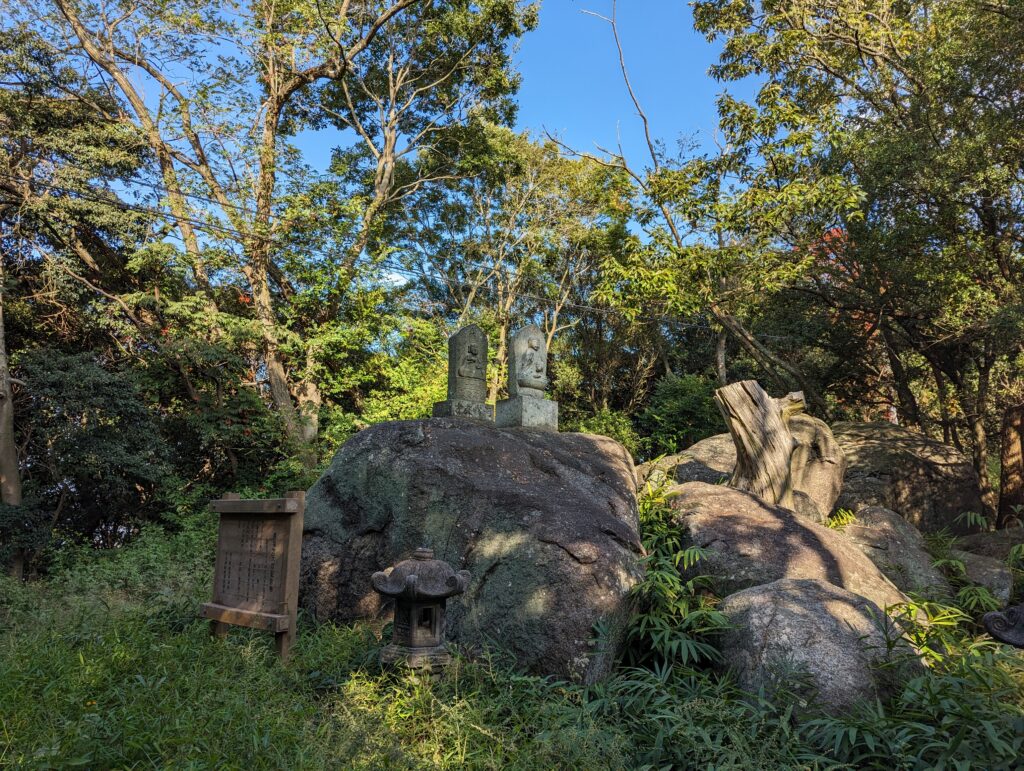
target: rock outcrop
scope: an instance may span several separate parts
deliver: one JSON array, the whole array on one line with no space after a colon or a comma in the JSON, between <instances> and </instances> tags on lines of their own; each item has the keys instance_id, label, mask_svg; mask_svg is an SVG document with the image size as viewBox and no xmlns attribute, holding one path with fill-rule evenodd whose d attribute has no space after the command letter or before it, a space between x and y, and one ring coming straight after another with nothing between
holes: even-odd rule
<instances>
[{"instance_id":1,"label":"rock outcrop","mask_svg":"<svg viewBox=\"0 0 1024 771\"><path fill-rule=\"evenodd\" d=\"M667 490L670 506L678 512L676 522L685 543L705 550L706 557L691 569L694 573L713 576L717 592L722 595L783 579L813 579L827 582L866 598L882 608L906 602L907 598L896 587L854 544L835 531L807 520L788 509L768 504L751 494L723 486L691 481Z\"/></svg>"},{"instance_id":2,"label":"rock outcrop","mask_svg":"<svg viewBox=\"0 0 1024 771\"><path fill-rule=\"evenodd\" d=\"M438 558L472 574L466 593L448 604L448 638L469 648L492 642L513 654L524 670L592 682L611 669L630 611L628 593L641 576L634 465L625 449L611 439L597 436L499 428L455 417L379 424L356 435L343 446L324 475L307 493L300 603L318 618L340 620L380 616L390 611L370 585L370 576L426 545L433 548ZM600 645L593 644L599 622L607 635Z\"/></svg>"},{"instance_id":3,"label":"rock outcrop","mask_svg":"<svg viewBox=\"0 0 1024 771\"><path fill-rule=\"evenodd\" d=\"M887 696L898 679L898 666L881 670L878 665L900 656L909 671L920 671L920 665L898 631L875 603L820 579L783 579L732 594L723 601L719 608L732 624L722 639L723 667L732 671L743 690L772 692L781 686L807 697L814 697L835 713L861 702ZM886 639L898 641L890 655Z\"/></svg>"},{"instance_id":4,"label":"rock outcrop","mask_svg":"<svg viewBox=\"0 0 1024 771\"><path fill-rule=\"evenodd\" d=\"M641 466L637 470L641 480L656 483L663 481L682 483L696 481L717 484L727 482L731 475L736 463L736 449L731 437L727 432L698 441L684 451Z\"/></svg>"},{"instance_id":5,"label":"rock outcrop","mask_svg":"<svg viewBox=\"0 0 1024 771\"><path fill-rule=\"evenodd\" d=\"M944 528L954 533L967 533L970 529L965 521L956 519L964 512L980 513L983 509L976 474L970 459L951 447L908 429L885 422L869 423L838 423L832 426L833 435L846 454L847 467L841 495L836 505L855 511L868 506L880 506L895 511L922 532L936 532Z\"/></svg>"},{"instance_id":6,"label":"rock outcrop","mask_svg":"<svg viewBox=\"0 0 1024 771\"><path fill-rule=\"evenodd\" d=\"M897 513L879 506L868 506L860 509L856 515L856 521L836 531L858 547L901 591L917 593L929 598L938 599L948 598L951 593L949 584L941 572L933 565L934 561L920 533Z\"/></svg>"},{"instance_id":7,"label":"rock outcrop","mask_svg":"<svg viewBox=\"0 0 1024 771\"><path fill-rule=\"evenodd\" d=\"M797 444L790 462L791 472L791 483L795 494L803 494L814 504L818 522L824 521L831 513L840 494L847 464L845 454L825 421L804 414L791 416L789 428ZM813 517L812 511L801 511L805 515Z\"/></svg>"}]
</instances>

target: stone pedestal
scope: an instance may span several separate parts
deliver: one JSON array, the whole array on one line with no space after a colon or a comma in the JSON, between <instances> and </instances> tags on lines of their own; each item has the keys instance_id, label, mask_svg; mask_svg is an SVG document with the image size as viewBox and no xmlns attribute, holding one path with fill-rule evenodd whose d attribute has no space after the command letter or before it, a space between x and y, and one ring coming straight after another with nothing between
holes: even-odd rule
<instances>
[{"instance_id":1,"label":"stone pedestal","mask_svg":"<svg viewBox=\"0 0 1024 771\"><path fill-rule=\"evenodd\" d=\"M399 645L393 643L384 647L379 654L380 663L386 666L403 665L412 669L437 673L451 663L451 656L446 645L442 645L426 648L416 648Z\"/></svg>"},{"instance_id":2,"label":"stone pedestal","mask_svg":"<svg viewBox=\"0 0 1024 771\"><path fill-rule=\"evenodd\" d=\"M490 423L494 422L494 406L486 403L456 399L451 399L433 404L432 417L463 417Z\"/></svg>"},{"instance_id":3,"label":"stone pedestal","mask_svg":"<svg viewBox=\"0 0 1024 771\"><path fill-rule=\"evenodd\" d=\"M497 402L495 422L498 428L515 427L523 427L554 431L558 432L558 402L530 396L517 396L512 398Z\"/></svg>"}]
</instances>

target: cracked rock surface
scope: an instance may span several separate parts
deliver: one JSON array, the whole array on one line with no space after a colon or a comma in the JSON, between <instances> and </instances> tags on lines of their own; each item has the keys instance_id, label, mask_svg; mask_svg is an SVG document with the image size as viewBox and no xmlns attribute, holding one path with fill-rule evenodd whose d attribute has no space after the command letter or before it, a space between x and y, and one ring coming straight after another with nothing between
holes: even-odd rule
<instances>
[{"instance_id":1,"label":"cracked rock surface","mask_svg":"<svg viewBox=\"0 0 1024 771\"><path fill-rule=\"evenodd\" d=\"M420 546L431 546L437 558L473 575L465 594L448 601L448 639L472 650L488 643L508 651L525 671L592 682L605 675L613 664L629 615L628 592L641 576L635 473L630 455L615 440L593 435L497 428L458 417L378 424L354 436L340 449L329 468L308 492L301 575L300 603L319 619L387 618L391 607L370 587L370 575L403 559ZM599 621L608 637L595 646L595 626Z\"/></svg>"}]
</instances>

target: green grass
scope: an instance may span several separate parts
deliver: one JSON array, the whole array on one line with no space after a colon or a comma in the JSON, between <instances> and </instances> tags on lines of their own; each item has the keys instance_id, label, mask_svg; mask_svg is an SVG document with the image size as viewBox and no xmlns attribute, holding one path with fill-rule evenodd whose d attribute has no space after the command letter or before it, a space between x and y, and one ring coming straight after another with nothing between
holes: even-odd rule
<instances>
[{"instance_id":1,"label":"green grass","mask_svg":"<svg viewBox=\"0 0 1024 771\"><path fill-rule=\"evenodd\" d=\"M375 662L380 640L368 628L313 624L304 618L292 660L284 667L275 656L270 636L237 628L223 641L210 638L207 624L194 615L210 584L210 540L192 534L169 536L156 532L115 556L84 561L52 580L22 587L5 580L0 588L0 765L39 767L312 768L506 768L609 763L626 766L626 735L599 724L581 705L583 690L542 679L518 676L499 662L456 663L443 678L433 682L408 673L382 672Z\"/></svg>"},{"instance_id":2,"label":"green grass","mask_svg":"<svg viewBox=\"0 0 1024 771\"><path fill-rule=\"evenodd\" d=\"M39 768L531 768L1012 768L1024 749L1024 655L977 638L978 628L968 614L932 607L933 626L916 631L916 642L932 651L932 670L908 682L897 698L831 718L796 693L742 694L730 679L711 673L719 616L709 580L680 580L675 566L699 561L700 554L678 542L666 510L654 495L642 506L650 578L637 592L638 610L624 664L609 680L589 688L515 673L499 655L474 663L461 658L438 680L379 668L375 658L381 642L372 628L302 622L292 661L283 666L275 657L270 636L236 628L224 641L211 638L195 610L209 593L213 545L210 523L190 522L176 535L152 527L130 547L108 554L65 552L48 579L20 586L0 579L0 766Z\"/></svg>"}]
</instances>

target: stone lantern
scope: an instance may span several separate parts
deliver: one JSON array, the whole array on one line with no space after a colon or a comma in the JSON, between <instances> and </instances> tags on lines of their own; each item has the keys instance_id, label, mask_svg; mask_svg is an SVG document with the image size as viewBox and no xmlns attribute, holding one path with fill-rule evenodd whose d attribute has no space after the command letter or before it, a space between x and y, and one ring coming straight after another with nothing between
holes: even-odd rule
<instances>
[{"instance_id":1,"label":"stone lantern","mask_svg":"<svg viewBox=\"0 0 1024 771\"><path fill-rule=\"evenodd\" d=\"M395 603L392 642L381 651L380 658L382 664L402 662L413 668L436 668L446 664L451 660L444 641L446 599L465 592L471 574L464 570L456 572L447 562L434 559L434 552L428 548L419 548L411 558L398 563L387 572L374 572L371 582L375 590L384 596L393 598Z\"/></svg>"}]
</instances>

